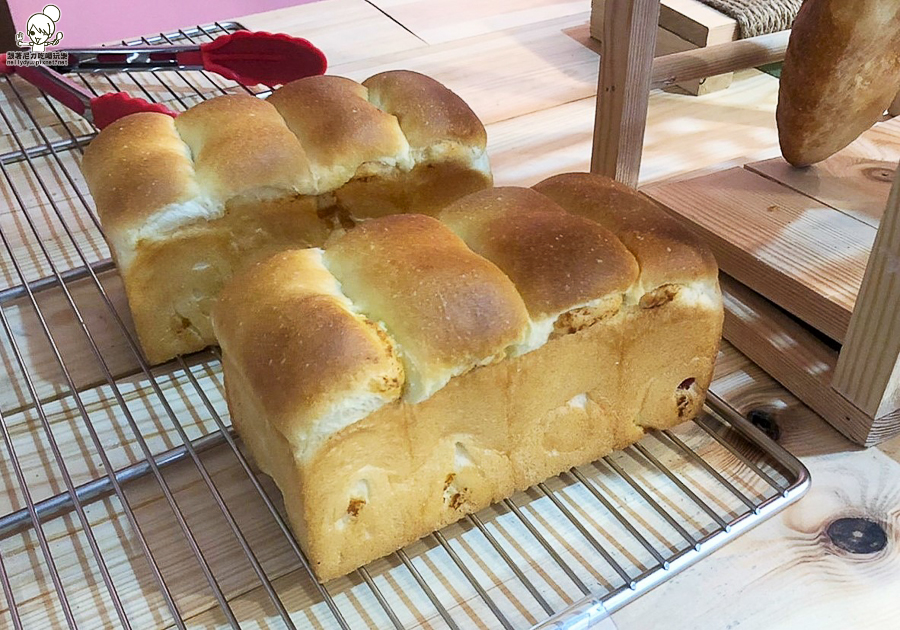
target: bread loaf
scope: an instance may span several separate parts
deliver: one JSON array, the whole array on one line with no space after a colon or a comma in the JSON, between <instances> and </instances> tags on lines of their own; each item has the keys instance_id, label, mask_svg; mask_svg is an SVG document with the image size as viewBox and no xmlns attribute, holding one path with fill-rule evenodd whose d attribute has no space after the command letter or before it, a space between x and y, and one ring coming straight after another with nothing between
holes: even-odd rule
<instances>
[{"instance_id":1,"label":"bread loaf","mask_svg":"<svg viewBox=\"0 0 900 630\"><path fill-rule=\"evenodd\" d=\"M128 116L104 129L86 150L82 168L114 257L123 278L136 329L147 359L153 364L215 343L208 315L221 288L238 269L283 249L321 246L332 232L361 219L401 212L432 214L464 194L490 186L492 180L485 151L486 137L480 121L460 98L432 79L413 72L393 71L373 76L361 84L336 76L314 76L280 87L266 101L247 95L226 95L200 103L174 119L161 114L141 113Z\"/></svg>"},{"instance_id":2,"label":"bread loaf","mask_svg":"<svg viewBox=\"0 0 900 630\"><path fill-rule=\"evenodd\" d=\"M780 143L784 158L794 166L807 166L824 160L845 147L873 125L887 110L900 88L900 3L895 0L805 0L794 23L781 74L777 118Z\"/></svg>"},{"instance_id":3,"label":"bread loaf","mask_svg":"<svg viewBox=\"0 0 900 630\"><path fill-rule=\"evenodd\" d=\"M280 253L238 274L223 292L212 316L222 350L226 390L232 421L262 470L273 477L283 494L289 520L319 579L328 581L532 484L639 440L647 428L670 427L697 414L712 374L723 318L715 263L709 252L650 200L609 180L586 174L566 174L546 180L533 189L495 188L473 193L449 205L434 218L411 213L365 221L327 246Z\"/></svg>"}]
</instances>

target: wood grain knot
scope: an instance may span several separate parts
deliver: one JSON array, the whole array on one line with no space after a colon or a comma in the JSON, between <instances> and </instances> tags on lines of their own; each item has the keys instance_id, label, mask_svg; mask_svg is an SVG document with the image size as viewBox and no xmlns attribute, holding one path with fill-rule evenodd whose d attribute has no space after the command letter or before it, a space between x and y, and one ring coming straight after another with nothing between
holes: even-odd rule
<instances>
[{"instance_id":1,"label":"wood grain knot","mask_svg":"<svg viewBox=\"0 0 900 630\"><path fill-rule=\"evenodd\" d=\"M881 167L871 167L864 169L863 174L866 178L881 182L893 182L895 171L892 169Z\"/></svg>"},{"instance_id":2,"label":"wood grain knot","mask_svg":"<svg viewBox=\"0 0 900 630\"><path fill-rule=\"evenodd\" d=\"M832 522L827 528L826 533L830 540L839 548L854 554L868 554L875 553L883 549L887 544L887 536L883 526L871 520L863 518L842 518Z\"/></svg>"},{"instance_id":3,"label":"wood grain knot","mask_svg":"<svg viewBox=\"0 0 900 630\"><path fill-rule=\"evenodd\" d=\"M771 411L764 409L757 408L749 411L747 418L752 424L763 432L772 440L777 442L781 436L781 429Z\"/></svg>"}]
</instances>

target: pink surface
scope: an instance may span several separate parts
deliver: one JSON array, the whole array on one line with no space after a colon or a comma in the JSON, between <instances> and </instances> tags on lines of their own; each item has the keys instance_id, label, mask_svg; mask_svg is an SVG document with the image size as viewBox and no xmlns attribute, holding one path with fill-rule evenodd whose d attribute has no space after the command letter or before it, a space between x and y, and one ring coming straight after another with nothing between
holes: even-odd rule
<instances>
[{"instance_id":1,"label":"pink surface","mask_svg":"<svg viewBox=\"0 0 900 630\"><path fill-rule=\"evenodd\" d=\"M59 8L61 16L55 27L65 35L59 47L79 47L172 30L182 27L197 25L280 8L308 3L315 0L182 0L8 0L16 30L25 32L27 21L32 14L41 12L50 1Z\"/></svg>"}]
</instances>

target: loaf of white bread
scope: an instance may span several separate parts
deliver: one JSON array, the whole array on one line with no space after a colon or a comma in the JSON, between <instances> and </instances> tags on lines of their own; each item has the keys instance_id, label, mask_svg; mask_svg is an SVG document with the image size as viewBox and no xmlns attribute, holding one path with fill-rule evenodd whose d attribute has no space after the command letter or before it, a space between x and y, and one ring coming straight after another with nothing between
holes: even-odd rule
<instances>
[{"instance_id":1,"label":"loaf of white bread","mask_svg":"<svg viewBox=\"0 0 900 630\"><path fill-rule=\"evenodd\" d=\"M322 245L332 232L363 219L399 212L435 213L452 200L491 185L483 124L459 97L434 80L414 72L390 70L359 83L336 76L311 76L278 88L266 101L244 94L217 97L194 106L176 118L156 113L139 113L124 118L105 128L84 152L83 171L124 284L138 336L147 359L154 364L216 343L208 317L219 291L237 270L276 251Z\"/></svg>"},{"instance_id":2,"label":"loaf of white bread","mask_svg":"<svg viewBox=\"0 0 900 630\"><path fill-rule=\"evenodd\" d=\"M708 250L648 198L605 178L584 173L552 177L533 188L490 188L461 198L433 217L416 214L396 215L363 222L324 247L282 252L239 273L223 291L212 317L222 351L227 399L233 423L261 469L274 479L281 491L293 531L321 581L337 577L528 486L639 440L646 429L671 427L698 414L711 376L724 319L715 263Z\"/></svg>"}]
</instances>

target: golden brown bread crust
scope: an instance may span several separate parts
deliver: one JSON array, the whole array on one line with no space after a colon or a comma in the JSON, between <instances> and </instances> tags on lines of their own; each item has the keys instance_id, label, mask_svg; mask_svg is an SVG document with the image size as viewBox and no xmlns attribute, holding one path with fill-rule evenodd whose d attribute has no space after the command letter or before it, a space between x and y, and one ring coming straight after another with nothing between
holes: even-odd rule
<instances>
[{"instance_id":1,"label":"golden brown bread crust","mask_svg":"<svg viewBox=\"0 0 900 630\"><path fill-rule=\"evenodd\" d=\"M267 99L278 111L304 148L310 160L319 191L334 189L349 181L363 164L375 162L387 167L411 167L408 144L396 119L368 102L366 88L352 80L334 76L315 76L298 80L279 88Z\"/></svg>"},{"instance_id":2,"label":"golden brown bread crust","mask_svg":"<svg viewBox=\"0 0 900 630\"><path fill-rule=\"evenodd\" d=\"M568 173L551 177L535 185L533 189L550 198L570 213L580 215L598 223L616 235L635 257L639 263L643 288L648 291L665 284L688 283L716 276L718 271L716 263L709 249L675 219L669 215L646 196L614 180L585 173Z\"/></svg>"},{"instance_id":3,"label":"golden brown bread crust","mask_svg":"<svg viewBox=\"0 0 900 630\"><path fill-rule=\"evenodd\" d=\"M150 363L199 350L215 341L208 313L220 289L231 275L261 257L283 249L322 245L331 232L367 218L405 212L435 213L458 197L491 184L482 124L457 96L435 81L417 73L394 71L380 74L373 83L382 98L400 113L418 144L413 152L395 115L368 102L368 89L354 81L334 76L309 77L282 87L267 102L247 95L229 95L202 102L174 119L159 114L137 114L104 128L85 153L84 172L124 282L141 346ZM433 106L406 102L418 98L435 99ZM438 123L431 128L422 116L433 116Z\"/></svg>"},{"instance_id":4,"label":"golden brown bread crust","mask_svg":"<svg viewBox=\"0 0 900 630\"><path fill-rule=\"evenodd\" d=\"M395 215L361 223L328 248L324 258L327 267L341 283L344 292L368 317L381 322L402 347L409 383L409 396L414 399L426 397L450 377L475 365L501 358L506 347L524 337L527 325L527 311L513 284L495 265L473 253L451 230L435 219L421 215Z\"/></svg>"},{"instance_id":5,"label":"golden brown bread crust","mask_svg":"<svg viewBox=\"0 0 900 630\"><path fill-rule=\"evenodd\" d=\"M260 408L274 428L290 439L311 426L342 398L358 390L370 392L388 400L399 398L403 382L403 372L390 339L372 322L349 311L332 275L322 266L318 250L308 249L283 252L253 266L233 279L220 296L218 309L227 315L216 318L216 333L223 341L223 349L238 366L247 384L260 394Z\"/></svg>"},{"instance_id":6,"label":"golden brown bread crust","mask_svg":"<svg viewBox=\"0 0 900 630\"><path fill-rule=\"evenodd\" d=\"M900 85L900 4L895 0L807 0L802 6L793 25L780 80L777 120L782 154L793 166L805 166L822 161L848 145L880 118L896 96Z\"/></svg>"},{"instance_id":7,"label":"golden brown bread crust","mask_svg":"<svg viewBox=\"0 0 900 630\"><path fill-rule=\"evenodd\" d=\"M199 193L189 148L178 135L172 117L159 113L142 112L120 119L108 126L85 148L82 169L107 237L113 241L113 254L117 253L116 242L129 232L142 226L149 216L168 206L181 204L196 198Z\"/></svg>"},{"instance_id":8,"label":"golden brown bread crust","mask_svg":"<svg viewBox=\"0 0 900 630\"><path fill-rule=\"evenodd\" d=\"M638 269L635 259L615 236L595 222L566 212L547 197L527 188L504 187L485 190L464 197L442 211L438 218L458 234L472 250L496 264L515 284L525 303L532 318L553 316L611 293L622 294L637 279Z\"/></svg>"},{"instance_id":9,"label":"golden brown bread crust","mask_svg":"<svg viewBox=\"0 0 900 630\"><path fill-rule=\"evenodd\" d=\"M369 100L383 110L395 116L412 148L423 150L449 142L472 147L480 151L486 148L486 133L483 126L466 103L458 96L433 79L411 71L397 70L380 73L365 80L363 84L369 91Z\"/></svg>"},{"instance_id":10,"label":"golden brown bread crust","mask_svg":"<svg viewBox=\"0 0 900 630\"><path fill-rule=\"evenodd\" d=\"M237 196L250 193L271 196L275 194L311 194L315 192L307 156L296 136L291 132L274 106L263 100L246 94L221 96L201 102L178 116L174 121L178 133L191 150L198 183L204 196L224 203Z\"/></svg>"},{"instance_id":11,"label":"golden brown bread crust","mask_svg":"<svg viewBox=\"0 0 900 630\"><path fill-rule=\"evenodd\" d=\"M482 124L463 100L431 78L414 72L400 70L380 73L363 82L370 102L396 118L408 142L414 167L408 172L401 171L369 173L363 172L335 192L339 208L358 219L375 218L401 212L419 213L434 216L449 203L469 193L489 187L493 182L485 151L486 133Z\"/></svg>"}]
</instances>

